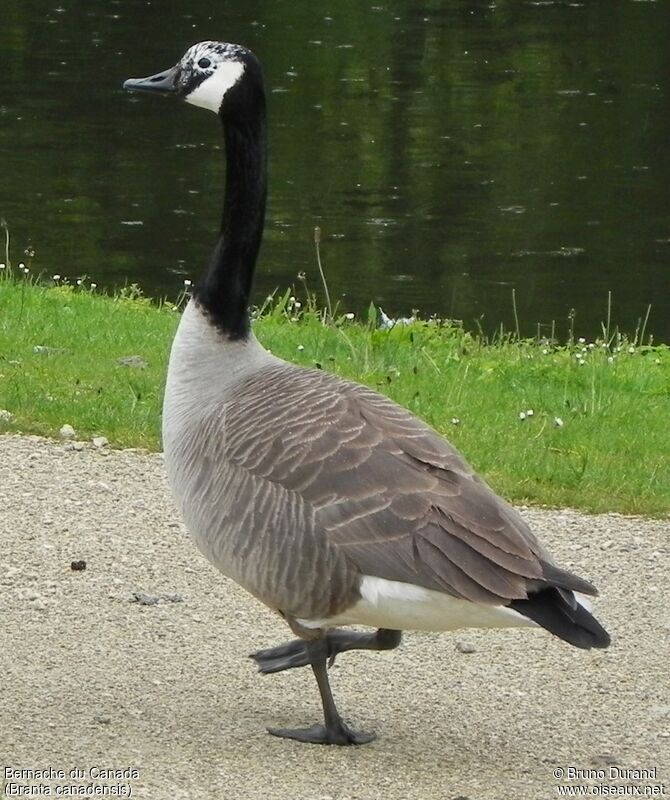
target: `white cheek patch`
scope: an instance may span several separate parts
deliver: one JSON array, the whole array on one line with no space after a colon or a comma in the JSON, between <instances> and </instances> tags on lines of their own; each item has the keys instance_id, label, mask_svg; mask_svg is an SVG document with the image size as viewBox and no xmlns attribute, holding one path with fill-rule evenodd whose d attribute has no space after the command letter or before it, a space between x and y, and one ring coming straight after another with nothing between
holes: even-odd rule
<instances>
[{"instance_id":1,"label":"white cheek patch","mask_svg":"<svg viewBox=\"0 0 670 800\"><path fill-rule=\"evenodd\" d=\"M186 102L199 106L218 113L225 95L240 79L244 71L244 64L239 61L228 61L220 63L213 73L208 77L197 87L185 97Z\"/></svg>"}]
</instances>

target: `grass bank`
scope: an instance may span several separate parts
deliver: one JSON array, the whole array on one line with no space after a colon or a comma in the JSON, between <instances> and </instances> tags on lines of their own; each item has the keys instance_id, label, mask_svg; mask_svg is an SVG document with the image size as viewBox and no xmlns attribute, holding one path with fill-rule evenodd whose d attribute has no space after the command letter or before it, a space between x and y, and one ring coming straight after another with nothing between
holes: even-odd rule
<instances>
[{"instance_id":1,"label":"grass bank","mask_svg":"<svg viewBox=\"0 0 670 800\"><path fill-rule=\"evenodd\" d=\"M374 386L425 419L452 440L498 492L514 501L654 515L670 514L670 349L612 336L606 341L575 341L563 346L541 341L519 341L509 337L488 343L444 322L416 322L383 331L372 324L343 318L325 326L318 311L299 308L287 297L265 309L254 323L257 336L273 353L302 365L317 366ZM178 321L178 311L168 303L159 307L128 291L112 298L67 286L48 287L21 280L1 279L0 284L0 410L0 430L57 436L62 424L72 424L80 439L104 434L113 446L159 448L160 406L170 340Z\"/></svg>"}]
</instances>

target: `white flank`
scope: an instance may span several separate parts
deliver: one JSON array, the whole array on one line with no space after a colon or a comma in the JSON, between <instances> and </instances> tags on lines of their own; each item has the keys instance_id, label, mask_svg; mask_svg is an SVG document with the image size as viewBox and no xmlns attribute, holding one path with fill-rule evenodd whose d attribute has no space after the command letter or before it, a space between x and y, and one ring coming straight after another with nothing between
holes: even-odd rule
<instances>
[{"instance_id":1,"label":"white flank","mask_svg":"<svg viewBox=\"0 0 670 800\"><path fill-rule=\"evenodd\" d=\"M186 102L208 109L218 114L225 94L238 82L244 71L244 64L240 61L221 61L213 73L209 76L185 97Z\"/></svg>"},{"instance_id":2,"label":"white flank","mask_svg":"<svg viewBox=\"0 0 670 800\"><path fill-rule=\"evenodd\" d=\"M317 628L341 625L361 625L401 630L445 631L471 627L492 628L515 627L538 627L534 622L511 609L501 606L489 606L455 598L447 594L406 583L393 581L371 576L364 576L361 585L361 599L354 605L336 616L327 619L313 620L299 619L300 623L309 628Z\"/></svg>"},{"instance_id":3,"label":"white flank","mask_svg":"<svg viewBox=\"0 0 670 800\"><path fill-rule=\"evenodd\" d=\"M579 592L574 592L575 599L577 600L578 604L582 606L584 609L590 613L593 605L591 599Z\"/></svg>"}]
</instances>

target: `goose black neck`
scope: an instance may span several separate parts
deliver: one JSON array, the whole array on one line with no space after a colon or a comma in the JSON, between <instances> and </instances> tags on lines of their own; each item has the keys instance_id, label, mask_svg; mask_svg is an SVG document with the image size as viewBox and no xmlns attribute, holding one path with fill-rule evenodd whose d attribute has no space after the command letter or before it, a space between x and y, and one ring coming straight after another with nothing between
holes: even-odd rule
<instances>
[{"instance_id":1,"label":"goose black neck","mask_svg":"<svg viewBox=\"0 0 670 800\"><path fill-rule=\"evenodd\" d=\"M256 261L261 243L264 223L267 182L267 138L264 94L261 89L235 103L235 108L221 112L225 143L226 167L225 195L220 234L203 276L194 294L196 300L208 314L212 322L230 339L245 339L249 334L250 326L248 306Z\"/></svg>"}]
</instances>

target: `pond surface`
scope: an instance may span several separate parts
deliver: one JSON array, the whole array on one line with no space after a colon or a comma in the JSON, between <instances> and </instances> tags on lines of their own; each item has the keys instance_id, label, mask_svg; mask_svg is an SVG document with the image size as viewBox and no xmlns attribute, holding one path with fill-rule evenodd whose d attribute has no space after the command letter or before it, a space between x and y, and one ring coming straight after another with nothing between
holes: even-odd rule
<instances>
[{"instance_id":1,"label":"pond surface","mask_svg":"<svg viewBox=\"0 0 670 800\"><path fill-rule=\"evenodd\" d=\"M660 340L670 340L670 3L627 0L552 1L406 0L373 4L357 0L282 0L170 3L135 0L3 0L0 52L3 80L0 98L0 214L9 223L15 262L29 244L34 248L33 271L86 278L108 289L136 281L151 296L175 298L186 279L195 279L214 240L219 221L223 167L220 132L213 116L160 97L134 97L119 88L126 77L147 75L172 65L190 43L215 37L251 46L265 64L269 96L271 148L268 222L256 280L256 303L277 287L287 288L305 271L310 289L319 290L312 229L322 227L321 253L331 292L343 310L364 313L371 299L392 316L416 310L462 319L468 327L513 327L512 288L523 333L549 332L552 320L563 337L573 308L576 334L595 336L606 313L608 291L613 292L613 320L630 332L653 304L648 329Z\"/></svg>"}]
</instances>

